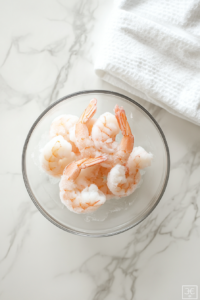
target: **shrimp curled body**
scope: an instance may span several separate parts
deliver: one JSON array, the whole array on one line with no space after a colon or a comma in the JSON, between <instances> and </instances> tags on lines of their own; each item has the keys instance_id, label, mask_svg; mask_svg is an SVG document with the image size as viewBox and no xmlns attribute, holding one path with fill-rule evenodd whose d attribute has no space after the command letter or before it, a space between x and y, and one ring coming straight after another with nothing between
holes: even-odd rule
<instances>
[{"instance_id":1,"label":"shrimp curled body","mask_svg":"<svg viewBox=\"0 0 200 300\"><path fill-rule=\"evenodd\" d=\"M64 139L70 143L71 143L72 147L72 151L76 153L78 152L78 149L73 141L70 136L70 133L72 129L78 121L78 117L73 115L67 114L63 114L54 119L51 125L49 134L51 139L59 135L63 136Z\"/></svg>"},{"instance_id":2,"label":"shrimp curled body","mask_svg":"<svg viewBox=\"0 0 200 300\"><path fill-rule=\"evenodd\" d=\"M117 196L123 197L124 196L129 196L136 189L141 178L140 171L140 169L143 169L151 165L151 161L153 157L151 153L147 153L142 147L135 147L129 157L126 166L123 166L118 164L114 166L111 170L108 175L108 187L113 194Z\"/></svg>"},{"instance_id":3,"label":"shrimp curled body","mask_svg":"<svg viewBox=\"0 0 200 300\"><path fill-rule=\"evenodd\" d=\"M95 210L105 203L106 197L103 192L98 189L97 185L93 184L94 183L90 184L89 180L85 176L81 174L81 170L98 164L107 159L105 156L101 156L94 158L85 158L75 162L73 162L66 167L64 171L59 185L60 189L60 197L61 201L69 210L74 212L78 214L91 212Z\"/></svg>"},{"instance_id":4,"label":"shrimp curled body","mask_svg":"<svg viewBox=\"0 0 200 300\"><path fill-rule=\"evenodd\" d=\"M76 156L72 151L72 145L63 138L63 136L59 135L50 140L41 151L41 154L40 159L42 168L50 175L56 177L60 177L62 174L64 169L68 164L74 160L76 160Z\"/></svg>"},{"instance_id":5,"label":"shrimp curled body","mask_svg":"<svg viewBox=\"0 0 200 300\"><path fill-rule=\"evenodd\" d=\"M129 169L124 166L117 164L111 170L108 175L108 186L111 192L115 195L120 197L127 196L134 192L140 180L140 174L139 170L132 174Z\"/></svg>"},{"instance_id":6,"label":"shrimp curled body","mask_svg":"<svg viewBox=\"0 0 200 300\"><path fill-rule=\"evenodd\" d=\"M116 151L118 145L116 141L115 140L116 136L119 132L119 126L116 117L112 114L108 112L107 112L103 114L97 119L97 120L92 129L92 138L94 142L96 149L108 154L113 153Z\"/></svg>"}]
</instances>

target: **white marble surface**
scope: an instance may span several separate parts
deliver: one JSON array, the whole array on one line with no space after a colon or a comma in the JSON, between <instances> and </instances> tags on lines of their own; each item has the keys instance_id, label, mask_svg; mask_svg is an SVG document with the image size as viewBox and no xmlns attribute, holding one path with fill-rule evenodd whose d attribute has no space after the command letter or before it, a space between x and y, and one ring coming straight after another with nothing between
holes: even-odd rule
<instances>
[{"instance_id":1,"label":"white marble surface","mask_svg":"<svg viewBox=\"0 0 200 300\"><path fill-rule=\"evenodd\" d=\"M120 299L149 300L173 300L182 299L181 292L182 285L198 285L200 290L200 209L200 128L188 122L171 115L163 110L138 99L157 119L167 138L171 154L171 172L168 185L162 200L153 213L141 224L128 232L110 238L92 239L75 236L67 233L54 226L41 215L31 201L23 183L21 168L21 154L24 141L30 127L39 114L52 102L69 93L87 89L105 89L123 92L103 82L94 75L93 62L105 24L113 5L113 0L59 0L0 0L0 126L1 148L0 178L1 186L0 217L0 300L19 299L23 300L48 299L116 300Z\"/></svg>"}]
</instances>

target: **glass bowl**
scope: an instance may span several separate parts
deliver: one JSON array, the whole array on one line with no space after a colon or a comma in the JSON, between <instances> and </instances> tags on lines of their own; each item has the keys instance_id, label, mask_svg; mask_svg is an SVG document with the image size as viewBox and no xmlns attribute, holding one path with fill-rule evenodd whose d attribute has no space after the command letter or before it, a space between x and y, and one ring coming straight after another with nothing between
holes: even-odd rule
<instances>
[{"instance_id":1,"label":"glass bowl","mask_svg":"<svg viewBox=\"0 0 200 300\"><path fill-rule=\"evenodd\" d=\"M94 237L101 237L110 236L121 233L135 226L145 219L154 209L162 197L168 181L170 166L170 159L168 146L164 135L159 125L147 110L135 101L121 94L109 91L99 90L91 90L75 93L64 97L51 105L40 115L31 128L26 139L23 150L22 159L22 168L23 176L26 187L31 199L42 214L55 225L68 232L83 236ZM96 98L98 102L96 117L107 111L113 113L116 104L124 107L133 134L135 138L135 146L141 146L154 155L151 167L147 168L140 185L133 194L124 198L109 200L96 211L89 214L75 214L62 205L59 198L59 187L57 181L53 182L39 167L39 151L47 141L48 132L52 121L55 117L65 113L80 116L92 98Z\"/></svg>"}]
</instances>

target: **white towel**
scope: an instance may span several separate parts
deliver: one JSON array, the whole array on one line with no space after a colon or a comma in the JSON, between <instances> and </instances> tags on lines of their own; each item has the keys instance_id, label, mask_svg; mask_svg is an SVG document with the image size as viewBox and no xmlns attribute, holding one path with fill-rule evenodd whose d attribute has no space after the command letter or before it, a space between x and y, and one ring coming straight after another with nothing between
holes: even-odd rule
<instances>
[{"instance_id":1,"label":"white towel","mask_svg":"<svg viewBox=\"0 0 200 300\"><path fill-rule=\"evenodd\" d=\"M111 14L106 34L95 62L95 68L96 74L106 81L125 90L157 105L178 116L200 125L200 0L120 0L118 5Z\"/></svg>"}]
</instances>

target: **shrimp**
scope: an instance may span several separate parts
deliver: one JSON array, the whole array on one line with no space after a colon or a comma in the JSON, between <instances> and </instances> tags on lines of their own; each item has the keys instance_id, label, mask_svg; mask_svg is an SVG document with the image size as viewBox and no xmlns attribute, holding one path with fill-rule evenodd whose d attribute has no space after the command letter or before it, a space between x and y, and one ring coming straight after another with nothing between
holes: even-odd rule
<instances>
[{"instance_id":1,"label":"shrimp","mask_svg":"<svg viewBox=\"0 0 200 300\"><path fill-rule=\"evenodd\" d=\"M75 134L75 130L76 126L75 124L74 126L70 128L69 133L70 137L70 141L72 141L77 147L77 142ZM88 128L89 136L91 136L92 128L96 121L96 119L94 118L90 119L89 119L86 124L87 128Z\"/></svg>"},{"instance_id":2,"label":"shrimp","mask_svg":"<svg viewBox=\"0 0 200 300\"><path fill-rule=\"evenodd\" d=\"M70 143L71 143L73 152L77 153L79 152L77 147L73 140L71 140L70 132L72 127L76 126L75 125L78 121L78 117L73 115L68 114L64 114L59 116L55 119L53 121L50 128L50 137L51 139L59 135L63 136L64 139Z\"/></svg>"},{"instance_id":3,"label":"shrimp","mask_svg":"<svg viewBox=\"0 0 200 300\"><path fill-rule=\"evenodd\" d=\"M108 175L108 186L112 193L115 195L120 197L127 196L134 192L140 180L140 174L139 170L138 170L132 174L128 168L119 164L116 164L111 170Z\"/></svg>"},{"instance_id":4,"label":"shrimp","mask_svg":"<svg viewBox=\"0 0 200 300\"><path fill-rule=\"evenodd\" d=\"M146 152L146 150L140 146L136 147L135 147L131 153L128 159L128 161L127 163L129 168L134 172L134 170L147 168L148 167L151 165L151 162L153 158L153 154L151 153Z\"/></svg>"},{"instance_id":5,"label":"shrimp","mask_svg":"<svg viewBox=\"0 0 200 300\"><path fill-rule=\"evenodd\" d=\"M98 164L107 159L107 156L101 156L94 158L85 158L70 164L65 168L59 185L60 189L60 198L62 203L71 211L79 214L84 213L91 212L95 210L105 203L106 197L103 192L101 192L95 184L91 184L89 180L81 174L81 170L91 167Z\"/></svg>"},{"instance_id":6,"label":"shrimp","mask_svg":"<svg viewBox=\"0 0 200 300\"><path fill-rule=\"evenodd\" d=\"M62 174L65 167L71 162L76 159L76 155L72 152L72 148L71 144L64 139L63 136L59 135L60 136L56 136L49 141L41 151L41 155L40 160L42 168L50 175L56 177L60 177Z\"/></svg>"},{"instance_id":7,"label":"shrimp","mask_svg":"<svg viewBox=\"0 0 200 300\"><path fill-rule=\"evenodd\" d=\"M125 196L129 196L136 189L141 178L140 169L143 169L151 165L151 161L153 157L152 153L148 153L141 147L137 147L135 148L134 148L131 154L128 159L126 166L123 166L119 164L115 165L111 170L108 175L108 180L107 180L110 191L115 195L121 197Z\"/></svg>"},{"instance_id":8,"label":"shrimp","mask_svg":"<svg viewBox=\"0 0 200 300\"><path fill-rule=\"evenodd\" d=\"M95 124L92 131L93 135L92 136L96 146L102 151L107 153L108 158L105 163L100 164L104 167L111 168L118 164L125 165L132 150L134 145L134 138L131 131L125 112L123 108L116 105L115 108L115 116L109 113L106 113L100 117ZM115 140L116 136L119 132L120 129L123 135L120 145ZM106 119L106 114L108 116ZM99 138L94 139L99 136Z\"/></svg>"},{"instance_id":9,"label":"shrimp","mask_svg":"<svg viewBox=\"0 0 200 300\"><path fill-rule=\"evenodd\" d=\"M97 107L97 100L95 99L91 99L90 103L81 116L79 120L75 126L75 131L76 143L78 147L82 157L95 157L97 153L94 143L90 135L89 136L89 131L87 125L87 124L91 118L92 118L96 111Z\"/></svg>"},{"instance_id":10,"label":"shrimp","mask_svg":"<svg viewBox=\"0 0 200 300\"><path fill-rule=\"evenodd\" d=\"M97 119L97 120L92 129L92 138L94 142L96 149L97 149L105 153L110 154L114 153L116 151L118 144L115 140L116 136L119 132L120 131L118 123L116 117L112 114L108 112L107 112L103 114Z\"/></svg>"},{"instance_id":11,"label":"shrimp","mask_svg":"<svg viewBox=\"0 0 200 300\"><path fill-rule=\"evenodd\" d=\"M115 197L109 189L107 185L107 176L109 172L109 169L101 166L101 164L99 164L93 166L88 169L84 169L79 176L80 181L83 177L83 180L87 180L91 183L95 184L98 188L99 190L103 192L106 197L106 200L108 200L114 197Z\"/></svg>"},{"instance_id":12,"label":"shrimp","mask_svg":"<svg viewBox=\"0 0 200 300\"><path fill-rule=\"evenodd\" d=\"M115 115L119 125L119 127L123 135L123 137L118 147L118 149L114 157L114 164L120 164L125 165L133 149L134 145L134 136L133 136L126 116L125 111L122 106L121 109L117 104L115 107Z\"/></svg>"}]
</instances>

